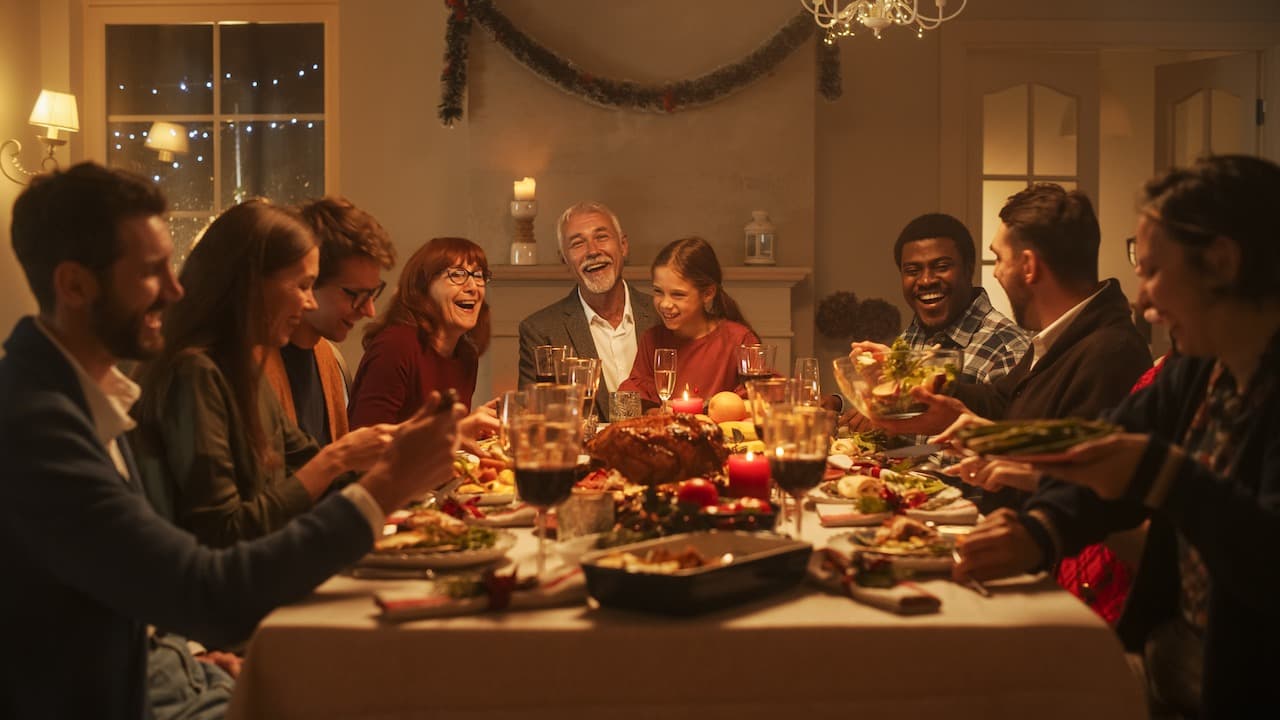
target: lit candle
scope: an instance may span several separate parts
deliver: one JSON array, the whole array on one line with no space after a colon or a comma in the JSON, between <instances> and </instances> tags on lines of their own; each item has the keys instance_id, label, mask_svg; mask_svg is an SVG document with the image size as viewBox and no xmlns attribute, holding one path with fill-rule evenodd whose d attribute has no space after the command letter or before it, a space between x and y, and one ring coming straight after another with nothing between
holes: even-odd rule
<instances>
[{"instance_id":1,"label":"lit candle","mask_svg":"<svg viewBox=\"0 0 1280 720\"><path fill-rule=\"evenodd\" d=\"M690 395L689 391L686 389L680 398L672 398L669 402L673 412L680 413L698 414L702 412L703 408L703 398Z\"/></svg>"},{"instance_id":2,"label":"lit candle","mask_svg":"<svg viewBox=\"0 0 1280 720\"><path fill-rule=\"evenodd\" d=\"M769 501L770 479L770 469L767 457L748 452L744 455L730 455L728 462L728 495L736 497L752 497Z\"/></svg>"},{"instance_id":3,"label":"lit candle","mask_svg":"<svg viewBox=\"0 0 1280 720\"><path fill-rule=\"evenodd\" d=\"M534 178L526 177L521 180L514 181L513 186L513 191L514 199L518 201L531 201L535 200L535 193L536 183Z\"/></svg>"}]
</instances>

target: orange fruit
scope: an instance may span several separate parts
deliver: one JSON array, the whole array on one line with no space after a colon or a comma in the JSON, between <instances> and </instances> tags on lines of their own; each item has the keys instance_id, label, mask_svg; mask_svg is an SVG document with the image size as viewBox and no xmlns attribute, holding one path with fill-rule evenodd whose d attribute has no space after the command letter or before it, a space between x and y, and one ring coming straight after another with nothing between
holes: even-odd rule
<instances>
[{"instance_id":1,"label":"orange fruit","mask_svg":"<svg viewBox=\"0 0 1280 720\"><path fill-rule=\"evenodd\" d=\"M730 391L722 391L711 397L708 406L707 415L716 423L731 421L740 421L746 419L748 415L747 408L743 399L735 393Z\"/></svg>"}]
</instances>

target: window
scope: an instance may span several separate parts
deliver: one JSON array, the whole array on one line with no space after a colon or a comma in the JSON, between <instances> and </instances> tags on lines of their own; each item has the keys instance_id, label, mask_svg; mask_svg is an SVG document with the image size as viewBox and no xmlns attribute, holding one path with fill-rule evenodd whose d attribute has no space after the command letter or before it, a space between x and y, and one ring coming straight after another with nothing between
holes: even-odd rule
<instances>
[{"instance_id":1,"label":"window","mask_svg":"<svg viewBox=\"0 0 1280 720\"><path fill-rule=\"evenodd\" d=\"M1008 197L1036 182L1054 182L1070 190L1078 187L1077 148L1079 110L1077 98L1040 84L1022 83L982 95L981 222L981 284L989 289L998 286L993 274L995 257L989 248L999 225L999 212ZM992 304L1007 316L1013 317L1004 293L992 293Z\"/></svg>"},{"instance_id":2,"label":"window","mask_svg":"<svg viewBox=\"0 0 1280 720\"><path fill-rule=\"evenodd\" d=\"M307 6L280 6L265 17L226 17L228 9L214 5L204 9L179 6L167 17L164 8L133 9L117 7L98 8L88 27L100 44L86 43L101 59L96 72L86 72L86 107L99 121L85 122L101 131L100 160L109 166L126 168L153 178L165 191L171 206L171 225L175 243L175 263L181 264L203 227L220 211L251 196L264 196L285 205L332 192L330 146L334 85L328 69L333 66L327 33L332 19L306 12ZM95 138L85 134L93 155Z\"/></svg>"}]
</instances>

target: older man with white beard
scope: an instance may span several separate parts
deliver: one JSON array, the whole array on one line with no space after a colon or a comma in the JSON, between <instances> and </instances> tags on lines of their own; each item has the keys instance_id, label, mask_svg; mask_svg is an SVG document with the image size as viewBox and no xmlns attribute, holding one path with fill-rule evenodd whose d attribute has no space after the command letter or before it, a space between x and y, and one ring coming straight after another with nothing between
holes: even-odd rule
<instances>
[{"instance_id":1,"label":"older man with white beard","mask_svg":"<svg viewBox=\"0 0 1280 720\"><path fill-rule=\"evenodd\" d=\"M622 272L629 250L628 241L615 214L602 203L584 200L564 210L557 225L560 253L577 285L565 298L527 316L519 326L520 347L519 382L521 387L535 380L534 348L540 345L569 346L577 357L600 358L602 373L596 396L596 409L602 418L607 420L609 395L630 373L635 356L638 336L658 321L651 297L632 288L622 279Z\"/></svg>"}]
</instances>

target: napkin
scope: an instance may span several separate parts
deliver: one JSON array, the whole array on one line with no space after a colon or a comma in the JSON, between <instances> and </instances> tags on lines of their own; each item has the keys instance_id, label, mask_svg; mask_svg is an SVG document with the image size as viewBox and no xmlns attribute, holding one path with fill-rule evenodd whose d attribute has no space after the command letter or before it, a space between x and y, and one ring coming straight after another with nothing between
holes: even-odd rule
<instances>
[{"instance_id":1,"label":"napkin","mask_svg":"<svg viewBox=\"0 0 1280 720\"><path fill-rule=\"evenodd\" d=\"M420 589L389 590L376 593L374 599L381 612L381 619L391 622L400 622L419 619L456 616L488 612L535 609L580 603L586 598L585 580L580 567L575 567L523 589L513 576L486 576L484 590L481 594L460 598L433 591L436 585L426 592Z\"/></svg>"},{"instance_id":2,"label":"napkin","mask_svg":"<svg viewBox=\"0 0 1280 720\"><path fill-rule=\"evenodd\" d=\"M857 602L898 614L908 615L938 612L941 606L941 599L912 582L900 581L889 587L866 587L855 582L856 570L843 554L828 548L812 554L807 569L810 580L830 592L847 595Z\"/></svg>"}]
</instances>

